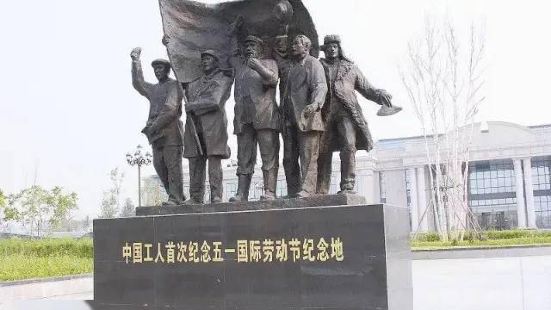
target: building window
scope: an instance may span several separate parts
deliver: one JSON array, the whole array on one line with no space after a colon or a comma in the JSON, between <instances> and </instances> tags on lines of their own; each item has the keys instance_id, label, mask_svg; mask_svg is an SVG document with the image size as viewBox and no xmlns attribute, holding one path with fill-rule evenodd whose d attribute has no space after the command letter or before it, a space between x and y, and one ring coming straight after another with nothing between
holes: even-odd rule
<instances>
[{"instance_id":1,"label":"building window","mask_svg":"<svg viewBox=\"0 0 551 310\"><path fill-rule=\"evenodd\" d=\"M406 194L406 200L408 208L412 209L411 208L411 178L416 176L411 176L408 169L405 172L405 176Z\"/></svg>"},{"instance_id":2,"label":"building window","mask_svg":"<svg viewBox=\"0 0 551 310\"><path fill-rule=\"evenodd\" d=\"M249 194L249 200L251 201L255 201L260 199L260 197L263 193L263 181L260 177L253 176L250 187Z\"/></svg>"},{"instance_id":3,"label":"building window","mask_svg":"<svg viewBox=\"0 0 551 310\"><path fill-rule=\"evenodd\" d=\"M276 189L277 193L277 197L280 198L287 196L288 192L287 191L287 187L286 180L284 179L279 179L277 182L277 187Z\"/></svg>"},{"instance_id":4,"label":"building window","mask_svg":"<svg viewBox=\"0 0 551 310\"><path fill-rule=\"evenodd\" d=\"M235 196L237 192L237 183L234 181L227 181L224 185L224 192L226 199L224 200L228 201L230 198Z\"/></svg>"},{"instance_id":5,"label":"building window","mask_svg":"<svg viewBox=\"0 0 551 310\"><path fill-rule=\"evenodd\" d=\"M542 158L534 158L532 161L532 175L533 187L534 191L547 191L551 190L550 171L551 161L551 157L544 157Z\"/></svg>"},{"instance_id":6,"label":"building window","mask_svg":"<svg viewBox=\"0 0 551 310\"><path fill-rule=\"evenodd\" d=\"M536 224L538 228L551 228L551 196L547 195L543 196L534 196L534 204L536 215Z\"/></svg>"},{"instance_id":7,"label":"building window","mask_svg":"<svg viewBox=\"0 0 551 310\"><path fill-rule=\"evenodd\" d=\"M412 196L411 187L411 179L415 177L415 175L411 175L409 169L405 171L405 175L406 195L406 199L407 205L409 212L409 216L410 230L414 229L413 228L413 224L411 210L411 194Z\"/></svg>"},{"instance_id":8,"label":"building window","mask_svg":"<svg viewBox=\"0 0 551 310\"><path fill-rule=\"evenodd\" d=\"M476 215L480 225L484 229L509 229L517 226L517 221L516 205L517 203L514 167L512 160L494 160L490 161L484 161L470 162L469 167L468 194L469 200L469 204L474 214Z\"/></svg>"},{"instance_id":9,"label":"building window","mask_svg":"<svg viewBox=\"0 0 551 310\"><path fill-rule=\"evenodd\" d=\"M538 228L551 228L551 156L545 157L537 157L532 159L532 178L534 193L533 191L534 199L534 205L536 216L536 224Z\"/></svg>"}]
</instances>

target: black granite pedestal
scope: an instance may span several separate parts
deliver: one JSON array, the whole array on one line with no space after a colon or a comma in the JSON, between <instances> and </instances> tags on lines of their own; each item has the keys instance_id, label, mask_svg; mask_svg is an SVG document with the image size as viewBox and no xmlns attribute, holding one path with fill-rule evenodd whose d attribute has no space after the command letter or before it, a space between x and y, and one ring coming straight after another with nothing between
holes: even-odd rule
<instances>
[{"instance_id":1,"label":"black granite pedestal","mask_svg":"<svg viewBox=\"0 0 551 310\"><path fill-rule=\"evenodd\" d=\"M229 204L202 207L142 208L137 210L138 217L94 221L95 272L94 277L94 303L129 309L211 309L215 310L260 309L286 310L297 309L367 309L412 310L412 297L408 213L406 208L381 205L347 205L341 202L356 198L344 196L327 196L307 200L296 199L274 202L269 209L265 203ZM333 201L324 205L322 200Z\"/></svg>"}]
</instances>

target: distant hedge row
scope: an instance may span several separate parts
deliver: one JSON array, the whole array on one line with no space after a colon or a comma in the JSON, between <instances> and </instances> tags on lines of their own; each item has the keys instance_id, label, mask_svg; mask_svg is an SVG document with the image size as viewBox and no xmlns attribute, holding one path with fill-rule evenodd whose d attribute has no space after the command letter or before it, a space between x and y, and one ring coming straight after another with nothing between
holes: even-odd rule
<instances>
[{"instance_id":1,"label":"distant hedge row","mask_svg":"<svg viewBox=\"0 0 551 310\"><path fill-rule=\"evenodd\" d=\"M516 239L531 238L544 239L551 238L551 231L522 230L505 230L503 231L484 231L480 232L481 240L503 240ZM434 232L424 233L419 234L415 237L414 241L423 242L436 242L440 241L440 236ZM479 240L476 233L467 231L465 234L464 240Z\"/></svg>"},{"instance_id":2,"label":"distant hedge row","mask_svg":"<svg viewBox=\"0 0 551 310\"><path fill-rule=\"evenodd\" d=\"M93 258L93 242L91 238L72 239L68 238L60 239L28 239L13 238L0 240L0 256L18 255L38 257L67 256L72 256L80 258Z\"/></svg>"}]
</instances>

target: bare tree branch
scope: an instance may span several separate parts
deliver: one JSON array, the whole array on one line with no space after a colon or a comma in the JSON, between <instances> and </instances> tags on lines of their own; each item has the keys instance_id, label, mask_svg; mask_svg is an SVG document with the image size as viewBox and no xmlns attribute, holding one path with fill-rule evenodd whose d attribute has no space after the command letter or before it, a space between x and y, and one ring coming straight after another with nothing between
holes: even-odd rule
<instances>
[{"instance_id":1,"label":"bare tree branch","mask_svg":"<svg viewBox=\"0 0 551 310\"><path fill-rule=\"evenodd\" d=\"M468 167L470 146L475 128L474 121L478 113L480 104L484 101L485 97L481 95L484 87L484 71L482 66L484 59L485 49L483 33L472 23L467 44L463 45L455 26L448 18L439 23L433 18L425 17L425 31L420 40L413 41L408 44L407 63L400 71L402 83L413 106L414 111L423 131L427 161L429 165L429 183L431 190L430 203L422 211L422 218L426 217L429 209L433 211L436 229L444 239L462 237L467 228L479 229L468 203ZM418 228L417 222L413 227Z\"/></svg>"}]
</instances>

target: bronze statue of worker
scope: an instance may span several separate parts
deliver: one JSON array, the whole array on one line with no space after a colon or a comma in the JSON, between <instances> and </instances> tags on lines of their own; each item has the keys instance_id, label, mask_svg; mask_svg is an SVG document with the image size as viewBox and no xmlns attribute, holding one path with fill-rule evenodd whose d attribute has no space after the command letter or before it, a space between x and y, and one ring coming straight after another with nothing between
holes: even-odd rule
<instances>
[{"instance_id":1,"label":"bronze statue of worker","mask_svg":"<svg viewBox=\"0 0 551 310\"><path fill-rule=\"evenodd\" d=\"M232 202L247 201L252 176L255 167L258 147L261 154L264 190L260 200L272 200L276 198L276 188L279 163L279 142L280 120L279 109L276 102L276 89L278 81L278 70L277 63L272 59L266 59L262 58L264 45L263 40L250 34L244 41L242 49L237 48L237 36L233 37L236 54L230 58L230 65L235 71L235 83L234 92L235 102L234 133L237 137L238 148L237 153L237 165L238 187L236 195L229 200Z\"/></svg>"},{"instance_id":2,"label":"bronze statue of worker","mask_svg":"<svg viewBox=\"0 0 551 310\"><path fill-rule=\"evenodd\" d=\"M230 150L228 145L227 122L225 107L225 103L229 99L233 78L227 70L221 70L219 58L216 52L212 50L206 50L201 53L201 66L203 74L191 82L183 84L185 97L186 124L184 134L184 152L183 156L189 160L190 192L190 198L184 204L201 204L204 202L207 161L210 190L210 203L216 203L222 202L223 192L223 172L220 160L230 158Z\"/></svg>"},{"instance_id":3,"label":"bronze statue of worker","mask_svg":"<svg viewBox=\"0 0 551 310\"><path fill-rule=\"evenodd\" d=\"M183 126L180 120L182 113L182 90L178 82L169 77L171 66L169 61L162 59L153 60L152 65L158 83L154 84L145 82L140 57L142 48L136 48L131 51L132 65L132 74L133 86L140 94L148 99L150 103L149 115L146 127L141 131L146 135L153 149L153 165L169 197L168 201L163 205L181 205L185 199L183 192L182 157L183 147Z\"/></svg>"},{"instance_id":4,"label":"bronze statue of worker","mask_svg":"<svg viewBox=\"0 0 551 310\"><path fill-rule=\"evenodd\" d=\"M321 62L325 71L328 88L328 95L322 112L326 124L325 130L321 138L318 166L319 170L318 176L317 193L322 194L327 194L330 186L332 155L333 151L340 151L341 167L340 193L353 193L355 185L355 170L356 164L355 155L357 150L363 150L370 151L373 147L372 138L355 93L359 93L367 99L381 105L385 105L392 109L391 95L384 90L375 88L371 85L356 65L344 55L341 45L341 38L337 35L329 35L324 38L322 49L325 55Z\"/></svg>"},{"instance_id":5,"label":"bronze statue of worker","mask_svg":"<svg viewBox=\"0 0 551 310\"><path fill-rule=\"evenodd\" d=\"M303 35L298 35L293 41L291 48L292 58L285 87L285 92L282 103L282 107L284 118L283 138L284 146L284 157L283 161L287 182L288 196L301 198L308 197L316 193L316 189L318 169L318 160L320 144L320 135L325 129L321 114L327 91L326 79L323 67L319 61L310 54L312 44L309 38Z\"/></svg>"}]
</instances>

